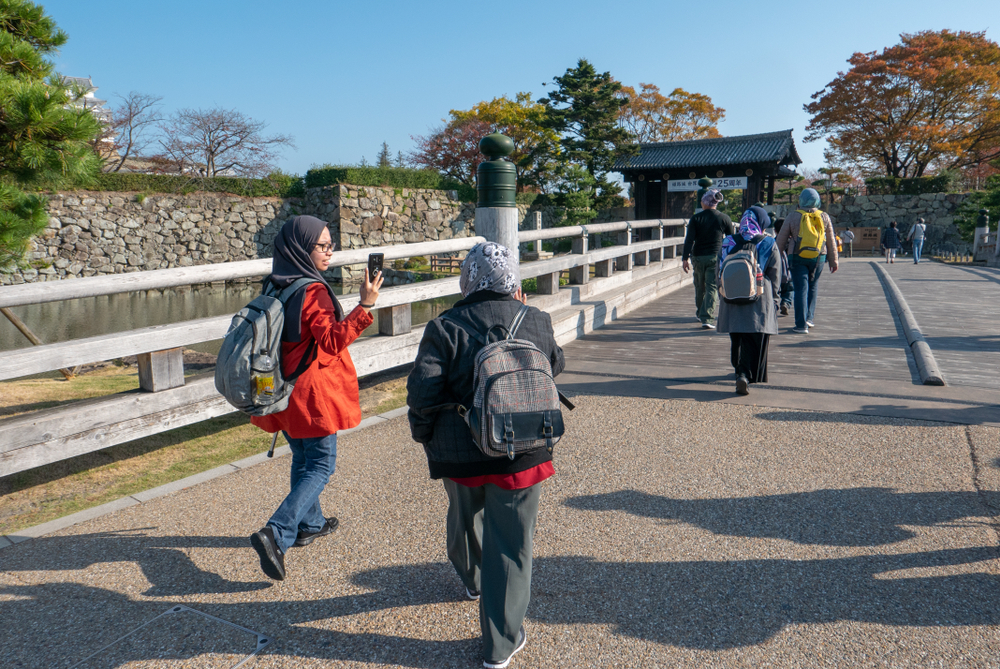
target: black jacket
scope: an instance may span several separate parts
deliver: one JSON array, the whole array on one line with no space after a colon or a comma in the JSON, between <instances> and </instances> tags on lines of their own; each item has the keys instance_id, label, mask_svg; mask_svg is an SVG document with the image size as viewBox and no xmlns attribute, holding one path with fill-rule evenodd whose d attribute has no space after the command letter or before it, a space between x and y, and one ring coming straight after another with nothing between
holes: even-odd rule
<instances>
[{"instance_id":1,"label":"black jacket","mask_svg":"<svg viewBox=\"0 0 1000 669\"><path fill-rule=\"evenodd\" d=\"M687 260L692 256L718 256L724 237L735 233L733 221L725 214L714 209L705 209L692 217L688 223L682 255L682 260Z\"/></svg>"},{"instance_id":2,"label":"black jacket","mask_svg":"<svg viewBox=\"0 0 1000 669\"><path fill-rule=\"evenodd\" d=\"M453 408L425 415L420 410L442 404L458 402L469 408L472 404L474 391L473 382L475 356L480 348L459 325L440 317L429 322L425 328L414 365L407 382L410 427L413 439L425 447L431 478L456 478L521 472L552 459L546 448L518 455L513 460L486 456L475 445L470 429ZM508 325L522 305L511 296L487 291L478 291L455 304L452 309L465 320L486 332L491 325ZM533 343L549 358L554 377L565 368L563 351L556 343L549 314L531 307L515 336Z\"/></svg>"}]
</instances>

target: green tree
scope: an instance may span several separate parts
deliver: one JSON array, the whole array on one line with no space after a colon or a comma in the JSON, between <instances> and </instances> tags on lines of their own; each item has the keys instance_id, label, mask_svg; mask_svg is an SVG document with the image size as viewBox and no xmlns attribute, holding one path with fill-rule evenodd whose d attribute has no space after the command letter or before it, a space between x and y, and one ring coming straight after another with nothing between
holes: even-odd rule
<instances>
[{"instance_id":1,"label":"green tree","mask_svg":"<svg viewBox=\"0 0 1000 669\"><path fill-rule=\"evenodd\" d=\"M383 141L380 149L377 155L376 161L379 168L383 169L392 167L392 155L387 142Z\"/></svg>"},{"instance_id":2,"label":"green tree","mask_svg":"<svg viewBox=\"0 0 1000 669\"><path fill-rule=\"evenodd\" d=\"M554 78L556 89L539 101L546 109L544 126L559 134L560 161L582 165L593 179L592 201L594 208L603 208L615 205L619 196L620 186L607 180L607 175L617 158L635 153L636 147L632 144L628 131L617 125L621 111L629 102L628 98L619 95L622 85L611 77L609 72L600 73L585 59L581 59L575 68L570 68L561 76Z\"/></svg>"},{"instance_id":3,"label":"green tree","mask_svg":"<svg viewBox=\"0 0 1000 669\"><path fill-rule=\"evenodd\" d=\"M97 172L100 161L88 143L100 133L100 124L88 110L71 106L84 92L67 85L46 58L66 42L67 36L44 11L42 7L26 0L0 0L0 267L8 267L21 260L31 238L45 228L48 220L45 198L25 191L83 179Z\"/></svg>"},{"instance_id":4,"label":"green tree","mask_svg":"<svg viewBox=\"0 0 1000 669\"><path fill-rule=\"evenodd\" d=\"M514 144L514 150L509 158L517 167L517 181L519 190L526 186L535 187L547 193L559 167L557 162L559 135L545 125L546 109L544 105L532 101L530 92L518 92L513 101L505 96L486 102L480 102L467 111L454 110L450 112L452 123L464 123L476 120L489 128L489 132L499 132L511 138Z\"/></svg>"}]
</instances>

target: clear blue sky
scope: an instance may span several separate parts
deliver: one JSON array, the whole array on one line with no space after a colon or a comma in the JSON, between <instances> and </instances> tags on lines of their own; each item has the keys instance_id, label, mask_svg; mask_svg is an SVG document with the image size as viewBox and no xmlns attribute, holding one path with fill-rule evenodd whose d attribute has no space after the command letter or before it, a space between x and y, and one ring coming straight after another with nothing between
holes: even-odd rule
<instances>
[{"instance_id":1,"label":"clear blue sky","mask_svg":"<svg viewBox=\"0 0 1000 669\"><path fill-rule=\"evenodd\" d=\"M41 4L71 38L55 59L58 71L66 75L91 77L105 100L133 90L163 96L164 109L230 107L270 124L267 130L294 135L298 150L287 150L279 165L287 171L303 174L312 164L373 161L382 141L405 153L414 147L410 136L425 134L453 109L467 109L479 101L527 90L541 98L548 82L584 57L625 84L654 83L667 93L675 87L706 94L728 111L720 130L728 136L792 128L805 168L823 166L823 142L803 142L808 117L801 107L842 69L852 52L878 50L898 42L899 33L929 29L986 30L989 38L1000 41L1000 1L882 0L801 3L718 1L714 2L554 0L510 0L506 2L383 0L197 0L50 0Z\"/></svg>"}]
</instances>

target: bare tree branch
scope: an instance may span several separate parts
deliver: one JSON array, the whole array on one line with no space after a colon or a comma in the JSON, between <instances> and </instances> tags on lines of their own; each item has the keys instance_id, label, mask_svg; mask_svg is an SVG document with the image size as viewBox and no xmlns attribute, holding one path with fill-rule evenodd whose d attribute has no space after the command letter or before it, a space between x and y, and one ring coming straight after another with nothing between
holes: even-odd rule
<instances>
[{"instance_id":1,"label":"bare tree branch","mask_svg":"<svg viewBox=\"0 0 1000 669\"><path fill-rule=\"evenodd\" d=\"M179 171L197 171L208 177L226 175L261 177L273 170L275 161L283 148L295 148L291 135L263 135L266 122L254 120L238 111L218 108L207 110L184 109L177 112L159 126L163 136L160 142L166 156L177 165Z\"/></svg>"}]
</instances>

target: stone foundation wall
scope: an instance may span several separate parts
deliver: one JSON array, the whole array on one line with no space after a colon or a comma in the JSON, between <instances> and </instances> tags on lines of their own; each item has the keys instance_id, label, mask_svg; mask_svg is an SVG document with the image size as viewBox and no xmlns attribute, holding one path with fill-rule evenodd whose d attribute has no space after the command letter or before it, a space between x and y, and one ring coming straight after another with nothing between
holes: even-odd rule
<instances>
[{"instance_id":1,"label":"stone foundation wall","mask_svg":"<svg viewBox=\"0 0 1000 669\"><path fill-rule=\"evenodd\" d=\"M245 198L221 195L150 195L140 201L135 193L77 192L50 195L48 206L50 220L47 229L33 241L27 257L32 268L0 274L0 285L90 276L251 259L269 255L269 247L260 241L270 232L270 238L291 213L291 202L276 198Z\"/></svg>"},{"instance_id":2,"label":"stone foundation wall","mask_svg":"<svg viewBox=\"0 0 1000 669\"><path fill-rule=\"evenodd\" d=\"M871 227L886 228L892 220L897 221L899 228L905 236L917 218L924 218L927 225L925 249L937 247L958 252L967 252L972 246L961 239L955 220L955 212L969 195L961 193L932 193L916 195L883 195L847 196L825 209L837 227ZM790 205L775 205L779 216L784 216L797 208Z\"/></svg>"}]
</instances>

